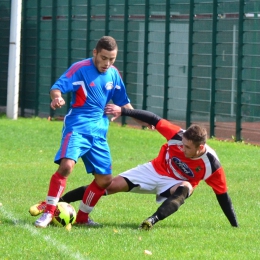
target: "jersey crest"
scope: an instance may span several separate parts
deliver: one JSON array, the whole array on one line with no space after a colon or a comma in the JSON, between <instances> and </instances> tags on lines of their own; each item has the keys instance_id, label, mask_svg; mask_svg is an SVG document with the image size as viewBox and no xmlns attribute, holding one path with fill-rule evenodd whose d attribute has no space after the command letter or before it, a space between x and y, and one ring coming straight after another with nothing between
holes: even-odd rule
<instances>
[{"instance_id":1,"label":"jersey crest","mask_svg":"<svg viewBox=\"0 0 260 260\"><path fill-rule=\"evenodd\" d=\"M180 171L189 176L193 178L194 177L194 173L192 171L188 166L187 164L182 162L179 158L175 157L172 157L172 159L173 163L177 166L176 167L180 169Z\"/></svg>"},{"instance_id":2,"label":"jersey crest","mask_svg":"<svg viewBox=\"0 0 260 260\"><path fill-rule=\"evenodd\" d=\"M113 87L113 82L107 82L105 86L106 89L109 90L113 89L114 85Z\"/></svg>"}]
</instances>

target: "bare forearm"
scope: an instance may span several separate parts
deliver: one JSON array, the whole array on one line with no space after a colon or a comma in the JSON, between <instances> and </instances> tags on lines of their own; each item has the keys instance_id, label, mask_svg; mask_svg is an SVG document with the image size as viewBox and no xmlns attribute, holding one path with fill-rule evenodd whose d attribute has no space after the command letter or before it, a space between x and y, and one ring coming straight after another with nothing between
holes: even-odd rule
<instances>
[{"instance_id":1,"label":"bare forearm","mask_svg":"<svg viewBox=\"0 0 260 260\"><path fill-rule=\"evenodd\" d=\"M51 90L50 93L51 100L55 99L56 98L60 98L61 96L61 91L57 89L53 89L55 90Z\"/></svg>"},{"instance_id":2,"label":"bare forearm","mask_svg":"<svg viewBox=\"0 0 260 260\"><path fill-rule=\"evenodd\" d=\"M121 107L123 107L127 109L134 109L130 103L127 104Z\"/></svg>"}]
</instances>

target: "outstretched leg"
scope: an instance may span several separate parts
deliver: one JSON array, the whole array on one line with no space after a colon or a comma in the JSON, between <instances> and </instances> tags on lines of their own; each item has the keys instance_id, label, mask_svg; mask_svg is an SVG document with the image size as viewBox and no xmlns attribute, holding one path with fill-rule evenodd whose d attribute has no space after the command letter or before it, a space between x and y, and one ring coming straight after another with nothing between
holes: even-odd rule
<instances>
[{"instance_id":1,"label":"outstretched leg","mask_svg":"<svg viewBox=\"0 0 260 260\"><path fill-rule=\"evenodd\" d=\"M88 186L87 184L86 186L82 186L68 192L60 198L59 202L65 202L69 203L82 200L83 196L85 191Z\"/></svg>"},{"instance_id":2,"label":"outstretched leg","mask_svg":"<svg viewBox=\"0 0 260 260\"><path fill-rule=\"evenodd\" d=\"M164 201L153 215L142 222L139 228L142 229L146 230L150 230L153 226L153 225L159 221L164 219L172 214L178 210L180 206L184 203L184 200L188 197L189 193L189 188L186 186L179 186L173 194L171 195Z\"/></svg>"}]
</instances>

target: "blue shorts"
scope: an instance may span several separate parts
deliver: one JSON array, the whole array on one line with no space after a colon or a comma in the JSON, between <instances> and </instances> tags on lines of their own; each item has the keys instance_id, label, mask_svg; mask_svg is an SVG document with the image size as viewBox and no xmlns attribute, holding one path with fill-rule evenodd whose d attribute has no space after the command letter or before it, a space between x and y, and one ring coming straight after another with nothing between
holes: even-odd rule
<instances>
[{"instance_id":1,"label":"blue shorts","mask_svg":"<svg viewBox=\"0 0 260 260\"><path fill-rule=\"evenodd\" d=\"M54 160L55 163L59 164L62 158L66 158L71 159L77 162L80 157L81 157L84 163L87 173L108 174L112 173L111 159L110 150L106 139L99 137L95 137L87 135L80 134L75 132L71 132L62 137L60 148L57 153Z\"/></svg>"}]
</instances>

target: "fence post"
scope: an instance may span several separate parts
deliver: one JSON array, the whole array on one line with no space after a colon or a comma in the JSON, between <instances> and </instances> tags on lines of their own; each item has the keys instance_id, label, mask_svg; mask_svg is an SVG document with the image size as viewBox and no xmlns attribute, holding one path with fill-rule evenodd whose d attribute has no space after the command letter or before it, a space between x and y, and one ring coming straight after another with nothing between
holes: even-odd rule
<instances>
[{"instance_id":1,"label":"fence post","mask_svg":"<svg viewBox=\"0 0 260 260\"><path fill-rule=\"evenodd\" d=\"M9 49L8 72L8 77L7 100L7 117L14 119L18 119L18 113L19 91L19 85L20 63L20 53L21 31L21 22L22 4L22 0L11 1L11 15L10 28Z\"/></svg>"},{"instance_id":2,"label":"fence post","mask_svg":"<svg viewBox=\"0 0 260 260\"><path fill-rule=\"evenodd\" d=\"M20 74L20 101L21 117L24 117L25 115L25 95L26 75L26 71L27 57L25 54L26 53L26 49L27 29L27 23L26 25L27 16L26 1L23 1L22 4L22 17L24 17L22 20L21 30L22 34L21 41L21 47L22 45L21 51L22 55L21 56L21 65L22 63ZM36 69L37 71L37 66Z\"/></svg>"},{"instance_id":3,"label":"fence post","mask_svg":"<svg viewBox=\"0 0 260 260\"><path fill-rule=\"evenodd\" d=\"M57 1L52 1L52 34L51 51L51 85L53 84L56 78L56 42L57 24L57 20L56 22L57 16ZM54 110L50 108L50 117L53 117L55 113L54 114Z\"/></svg>"},{"instance_id":4,"label":"fence post","mask_svg":"<svg viewBox=\"0 0 260 260\"><path fill-rule=\"evenodd\" d=\"M192 56L193 46L193 36L194 16L194 0L190 0L189 20L189 30L188 57L188 77L187 88L187 99L186 118L186 127L187 129L190 125L191 123L191 100L192 80L192 68L193 70L192 62L193 54Z\"/></svg>"},{"instance_id":5,"label":"fence post","mask_svg":"<svg viewBox=\"0 0 260 260\"><path fill-rule=\"evenodd\" d=\"M145 3L145 14L144 33L144 52L143 71L143 96L142 109L146 110L147 108L147 80L148 74L147 76L148 58L148 34L149 16L149 0L146 0Z\"/></svg>"},{"instance_id":6,"label":"fence post","mask_svg":"<svg viewBox=\"0 0 260 260\"><path fill-rule=\"evenodd\" d=\"M123 40L124 38L123 47L123 78L124 82L126 82L127 68L127 55L128 37L128 19L129 15L128 8L128 0L125 0L124 3L124 33ZM126 124L126 118L124 115L121 120L121 124L124 125Z\"/></svg>"},{"instance_id":7,"label":"fence post","mask_svg":"<svg viewBox=\"0 0 260 260\"><path fill-rule=\"evenodd\" d=\"M36 34L36 67L35 76L36 80L35 97L35 116L38 116L39 112L39 96L40 78L39 72L40 68L40 61L39 63L40 57L40 30L41 12L41 0L37 0L37 9Z\"/></svg>"},{"instance_id":8,"label":"fence post","mask_svg":"<svg viewBox=\"0 0 260 260\"><path fill-rule=\"evenodd\" d=\"M105 15L105 35L108 35L109 33L109 0L106 0Z\"/></svg>"},{"instance_id":9,"label":"fence post","mask_svg":"<svg viewBox=\"0 0 260 260\"><path fill-rule=\"evenodd\" d=\"M89 45L90 37L90 30L91 14L91 0L88 0L87 3L87 20L86 31L87 29L86 36L86 57L88 57L92 56L92 53L90 53L90 46L89 48L90 44Z\"/></svg>"},{"instance_id":10,"label":"fence post","mask_svg":"<svg viewBox=\"0 0 260 260\"><path fill-rule=\"evenodd\" d=\"M215 89L216 81L216 43L217 23L217 12L218 0L214 0L213 3L212 25L212 50L211 68L211 93L210 112L210 137L216 136L215 135L215 107L216 101L215 103L216 93L216 87Z\"/></svg>"},{"instance_id":11,"label":"fence post","mask_svg":"<svg viewBox=\"0 0 260 260\"><path fill-rule=\"evenodd\" d=\"M165 14L166 14L165 17L165 40L164 59L164 95L163 114L163 118L168 118L168 102L169 76L169 48L170 42L169 44L170 24L170 0L166 0L166 2L165 9L166 7Z\"/></svg>"},{"instance_id":12,"label":"fence post","mask_svg":"<svg viewBox=\"0 0 260 260\"><path fill-rule=\"evenodd\" d=\"M67 50L68 54L67 55L67 67L69 68L71 65L71 41L72 23L72 11L71 13L72 7L72 0L68 0L68 27ZM67 110L69 110L71 99L71 94L70 91L67 95L66 100Z\"/></svg>"},{"instance_id":13,"label":"fence post","mask_svg":"<svg viewBox=\"0 0 260 260\"><path fill-rule=\"evenodd\" d=\"M242 81L243 63L242 65L243 59L243 39L244 11L244 0L240 0L239 5L239 18L238 37L238 56L237 75L237 97L236 116L236 141L241 141L241 105L242 85Z\"/></svg>"}]
</instances>

